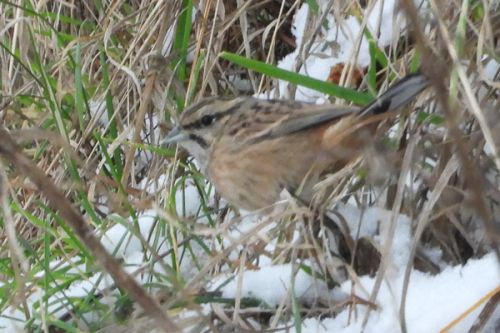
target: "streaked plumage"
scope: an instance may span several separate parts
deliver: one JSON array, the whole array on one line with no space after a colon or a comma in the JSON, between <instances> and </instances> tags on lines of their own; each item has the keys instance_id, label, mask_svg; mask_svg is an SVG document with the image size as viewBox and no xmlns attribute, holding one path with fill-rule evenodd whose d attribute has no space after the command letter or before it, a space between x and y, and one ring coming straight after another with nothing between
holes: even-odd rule
<instances>
[{"instance_id":1,"label":"streaked plumage","mask_svg":"<svg viewBox=\"0 0 500 333\"><path fill-rule=\"evenodd\" d=\"M360 154L364 147L370 140L376 124L383 118L382 113L392 111L409 102L412 98L426 87L427 81L421 74L409 76L400 81L365 108L341 107L329 105L316 105L300 102L281 100L261 100L251 97L239 97L234 99L206 98L186 109L180 118L178 126L164 139L164 144L177 142L191 153L210 180L223 197L237 207L252 210L264 208L271 205L278 200L280 192L285 188L291 191L302 188L301 197L310 198L312 186L324 172L334 170Z\"/></svg>"}]
</instances>

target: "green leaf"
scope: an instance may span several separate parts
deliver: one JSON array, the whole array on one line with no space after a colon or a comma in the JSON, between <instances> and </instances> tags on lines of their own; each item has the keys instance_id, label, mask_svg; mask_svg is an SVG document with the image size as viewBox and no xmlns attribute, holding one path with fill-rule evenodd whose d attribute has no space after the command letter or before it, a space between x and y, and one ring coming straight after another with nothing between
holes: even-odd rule
<instances>
[{"instance_id":1,"label":"green leaf","mask_svg":"<svg viewBox=\"0 0 500 333\"><path fill-rule=\"evenodd\" d=\"M185 80L186 76L186 64L187 52L189 45L190 36L192 28L192 20L193 4L192 0L183 0L183 9L179 18L174 42L173 49L177 51L179 55L176 61L173 62L174 68L177 68L178 77L181 81Z\"/></svg>"},{"instance_id":2,"label":"green leaf","mask_svg":"<svg viewBox=\"0 0 500 333\"><path fill-rule=\"evenodd\" d=\"M219 56L222 58L241 66L255 71L260 73L298 85L312 89L316 91L340 98L360 105L365 105L373 100L373 96L367 93L357 91L352 89L346 88L310 77L279 68L273 65L267 64L263 62L251 59L227 52L222 52Z\"/></svg>"},{"instance_id":3,"label":"green leaf","mask_svg":"<svg viewBox=\"0 0 500 333\"><path fill-rule=\"evenodd\" d=\"M305 0L305 3L307 3L311 11L315 14L317 14L319 11L319 6L316 1L317 0Z\"/></svg>"},{"instance_id":4,"label":"green leaf","mask_svg":"<svg viewBox=\"0 0 500 333\"><path fill-rule=\"evenodd\" d=\"M81 48L80 44L77 44L74 51L75 69L74 67L75 77L75 106L79 121L80 129L83 133L85 129L85 125L86 103L84 93L84 89L82 80L81 63Z\"/></svg>"},{"instance_id":5,"label":"green leaf","mask_svg":"<svg viewBox=\"0 0 500 333\"><path fill-rule=\"evenodd\" d=\"M435 125L442 125L444 122L444 118L441 116L435 114L422 111L421 111L417 113L416 121L420 124L425 123L429 123Z\"/></svg>"}]
</instances>

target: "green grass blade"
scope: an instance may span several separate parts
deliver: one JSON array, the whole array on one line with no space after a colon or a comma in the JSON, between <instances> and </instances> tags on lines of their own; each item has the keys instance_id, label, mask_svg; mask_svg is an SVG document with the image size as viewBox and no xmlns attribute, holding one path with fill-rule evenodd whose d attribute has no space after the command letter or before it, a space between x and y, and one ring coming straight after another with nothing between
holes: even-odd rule
<instances>
[{"instance_id":1,"label":"green grass blade","mask_svg":"<svg viewBox=\"0 0 500 333\"><path fill-rule=\"evenodd\" d=\"M192 0L183 0L183 9L178 21L175 38L174 42L173 49L178 51L179 56L176 62L174 62L174 67L177 67L177 71L179 80L184 81L186 78L186 61L188 48L190 40L190 36L192 28L192 22L193 4Z\"/></svg>"},{"instance_id":2,"label":"green grass blade","mask_svg":"<svg viewBox=\"0 0 500 333\"><path fill-rule=\"evenodd\" d=\"M247 58L228 52L223 52L218 56L241 66L250 69L268 76L283 80L291 83L312 89L316 91L340 98L360 105L365 105L372 101L373 98L370 94L343 87L326 82L303 75L279 68L273 65L267 64L263 62Z\"/></svg>"}]
</instances>

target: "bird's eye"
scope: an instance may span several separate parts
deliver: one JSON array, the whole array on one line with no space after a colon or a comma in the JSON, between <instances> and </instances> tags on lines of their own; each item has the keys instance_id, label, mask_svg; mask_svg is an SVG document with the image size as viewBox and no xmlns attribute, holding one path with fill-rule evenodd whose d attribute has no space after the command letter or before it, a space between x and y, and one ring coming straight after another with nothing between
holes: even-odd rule
<instances>
[{"instance_id":1,"label":"bird's eye","mask_svg":"<svg viewBox=\"0 0 500 333\"><path fill-rule=\"evenodd\" d=\"M209 126L214 122L215 118L213 115L204 115L200 120L201 124L204 126Z\"/></svg>"}]
</instances>

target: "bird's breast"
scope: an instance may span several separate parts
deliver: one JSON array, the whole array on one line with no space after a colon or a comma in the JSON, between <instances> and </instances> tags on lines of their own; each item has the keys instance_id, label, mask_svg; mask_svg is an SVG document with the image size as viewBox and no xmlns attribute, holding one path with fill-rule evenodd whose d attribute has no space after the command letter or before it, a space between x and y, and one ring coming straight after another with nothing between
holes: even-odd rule
<instances>
[{"instance_id":1,"label":"bird's breast","mask_svg":"<svg viewBox=\"0 0 500 333\"><path fill-rule=\"evenodd\" d=\"M314 133L307 131L306 132L275 139L264 141L246 146L240 146L236 149L231 149L231 144L221 141L213 147L208 168L208 176L215 187L222 197L237 207L249 210L255 210L268 207L278 201L282 190L286 189L292 192L300 187L309 188L308 184L317 181L317 176L325 164L320 151L321 147Z\"/></svg>"}]
</instances>

